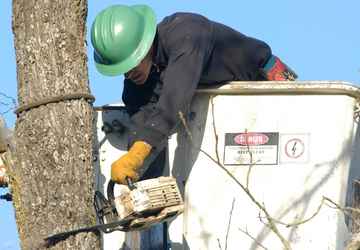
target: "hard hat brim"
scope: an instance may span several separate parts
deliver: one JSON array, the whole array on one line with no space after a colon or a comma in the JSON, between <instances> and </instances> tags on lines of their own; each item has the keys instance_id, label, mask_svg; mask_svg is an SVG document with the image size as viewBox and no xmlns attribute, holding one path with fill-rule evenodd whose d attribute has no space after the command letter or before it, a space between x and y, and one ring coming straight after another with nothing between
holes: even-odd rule
<instances>
[{"instance_id":1,"label":"hard hat brim","mask_svg":"<svg viewBox=\"0 0 360 250\"><path fill-rule=\"evenodd\" d=\"M120 62L116 63L106 63L94 50L94 58L96 69L102 74L108 76L115 76L123 74L127 72L138 65L141 61L146 55L151 47L156 33L156 16L153 10L149 7L145 5L135 5L130 7L132 8L143 16L144 20L144 27L143 36L141 40L138 45L137 49L126 59Z\"/></svg>"}]
</instances>

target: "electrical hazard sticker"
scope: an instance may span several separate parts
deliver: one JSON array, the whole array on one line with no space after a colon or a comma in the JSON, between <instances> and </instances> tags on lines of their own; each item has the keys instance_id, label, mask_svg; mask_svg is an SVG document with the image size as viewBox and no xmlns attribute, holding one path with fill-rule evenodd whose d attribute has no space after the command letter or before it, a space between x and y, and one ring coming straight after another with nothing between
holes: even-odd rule
<instances>
[{"instance_id":1,"label":"electrical hazard sticker","mask_svg":"<svg viewBox=\"0 0 360 250\"><path fill-rule=\"evenodd\" d=\"M226 133L225 136L224 163L224 165L278 165L279 133L272 132L247 132L245 133Z\"/></svg>"},{"instance_id":2,"label":"electrical hazard sticker","mask_svg":"<svg viewBox=\"0 0 360 250\"><path fill-rule=\"evenodd\" d=\"M309 141L310 135L308 134L281 134L280 139L280 162L283 163L306 163L309 159Z\"/></svg>"}]
</instances>

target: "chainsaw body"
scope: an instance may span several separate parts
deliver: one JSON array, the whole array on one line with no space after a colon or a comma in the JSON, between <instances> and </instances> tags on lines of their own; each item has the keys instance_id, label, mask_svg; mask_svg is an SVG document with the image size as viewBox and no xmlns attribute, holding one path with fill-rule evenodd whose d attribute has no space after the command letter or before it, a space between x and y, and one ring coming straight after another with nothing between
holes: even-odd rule
<instances>
[{"instance_id":1,"label":"chainsaw body","mask_svg":"<svg viewBox=\"0 0 360 250\"><path fill-rule=\"evenodd\" d=\"M183 212L183 201L176 182L175 178L171 177L161 177L152 179L140 181L133 184L125 185L121 185L120 190L120 194L114 197L114 189L115 183L110 180L107 190L107 200L101 192L97 191L95 193L94 205L100 224L107 224L111 225L115 222L121 222L121 230L118 226L114 227L110 226L102 231L108 233L117 230L126 231L141 230L149 227L152 225L163 222L175 217Z\"/></svg>"}]
</instances>

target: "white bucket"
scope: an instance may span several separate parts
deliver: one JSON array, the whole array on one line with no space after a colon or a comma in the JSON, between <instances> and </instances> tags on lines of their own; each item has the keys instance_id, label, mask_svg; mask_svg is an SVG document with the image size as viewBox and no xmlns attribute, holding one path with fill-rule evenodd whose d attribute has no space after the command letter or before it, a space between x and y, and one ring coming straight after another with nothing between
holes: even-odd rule
<instances>
[{"instance_id":1,"label":"white bucket","mask_svg":"<svg viewBox=\"0 0 360 250\"><path fill-rule=\"evenodd\" d=\"M324 197L343 207L351 200L351 181L360 175L360 170L356 169L358 145L356 137L357 129L357 100L360 96L360 89L340 82L309 82L293 83L255 82L235 82L222 87L199 90L191 108L192 114L186 123L189 128L187 132L182 126L177 134L172 136L169 142L169 162L171 174L176 177L185 192L185 213L170 224L169 233L172 249L264 249L284 249L281 237L294 249L343 249L349 236L343 213L337 209L329 207L330 201L324 201ZM101 171L107 180L111 162L117 158L122 149L114 149L105 141L100 148ZM115 236L116 239L104 238L104 246L116 244L117 248L103 248L108 250L121 248L120 238ZM277 234L268 227L264 209L270 215L278 230ZM306 220L312 218L299 226L289 227L274 222L280 221L288 224ZM218 161L234 177L242 184L242 188L213 160ZM122 142L118 145L126 145L126 134L117 138ZM155 249L149 244L140 244L142 249ZM157 230L154 234L162 234L161 230Z\"/></svg>"}]
</instances>

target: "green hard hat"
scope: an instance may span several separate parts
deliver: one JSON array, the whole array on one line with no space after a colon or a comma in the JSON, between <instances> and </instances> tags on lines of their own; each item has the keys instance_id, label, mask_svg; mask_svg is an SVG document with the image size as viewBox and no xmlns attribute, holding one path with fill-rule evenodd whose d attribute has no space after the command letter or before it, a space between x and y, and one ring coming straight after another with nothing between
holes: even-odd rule
<instances>
[{"instance_id":1,"label":"green hard hat","mask_svg":"<svg viewBox=\"0 0 360 250\"><path fill-rule=\"evenodd\" d=\"M94 59L97 70L103 75L112 76L123 74L137 66L146 55L151 47L156 31L156 17L154 12L149 6L143 5L125 6L127 5L113 5L101 11L96 17L92 25L91 32L91 39L94 49Z\"/></svg>"}]
</instances>

